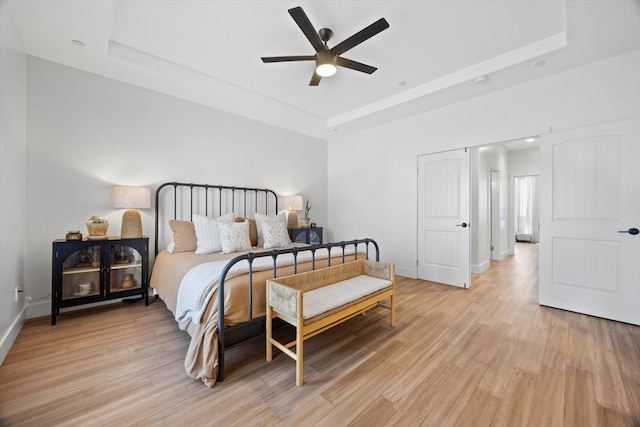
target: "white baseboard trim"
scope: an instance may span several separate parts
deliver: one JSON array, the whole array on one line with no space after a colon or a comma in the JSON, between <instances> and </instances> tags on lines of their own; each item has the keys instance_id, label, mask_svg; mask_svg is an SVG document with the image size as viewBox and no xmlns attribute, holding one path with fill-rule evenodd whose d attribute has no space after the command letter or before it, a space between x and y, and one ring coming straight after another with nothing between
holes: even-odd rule
<instances>
[{"instance_id":1,"label":"white baseboard trim","mask_svg":"<svg viewBox=\"0 0 640 427\"><path fill-rule=\"evenodd\" d=\"M37 302L27 305L26 310L26 318L29 319L41 317L46 316L51 316L51 301L40 301L42 302Z\"/></svg>"},{"instance_id":2,"label":"white baseboard trim","mask_svg":"<svg viewBox=\"0 0 640 427\"><path fill-rule=\"evenodd\" d=\"M490 261L486 259L486 261L478 265L471 265L471 272L475 274L479 274L483 272L488 269L490 265Z\"/></svg>"},{"instance_id":3,"label":"white baseboard trim","mask_svg":"<svg viewBox=\"0 0 640 427\"><path fill-rule=\"evenodd\" d=\"M417 272L413 269L400 267L396 265L395 271L396 275L409 278L416 279L417 277Z\"/></svg>"},{"instance_id":4,"label":"white baseboard trim","mask_svg":"<svg viewBox=\"0 0 640 427\"><path fill-rule=\"evenodd\" d=\"M16 317L10 327L7 331L2 338L0 342L0 365L2 364L10 349L21 330L23 326L26 319L25 312L26 314L26 307L23 307L22 309Z\"/></svg>"},{"instance_id":5,"label":"white baseboard trim","mask_svg":"<svg viewBox=\"0 0 640 427\"><path fill-rule=\"evenodd\" d=\"M51 300L47 301L43 301L29 304L26 308L26 318L31 319L40 317L51 316ZM132 298L131 296L126 298L123 298L108 300L76 306L64 308L60 309L61 313L89 308L103 305L107 305L122 302L122 299ZM136 298L135 294L133 298Z\"/></svg>"}]
</instances>

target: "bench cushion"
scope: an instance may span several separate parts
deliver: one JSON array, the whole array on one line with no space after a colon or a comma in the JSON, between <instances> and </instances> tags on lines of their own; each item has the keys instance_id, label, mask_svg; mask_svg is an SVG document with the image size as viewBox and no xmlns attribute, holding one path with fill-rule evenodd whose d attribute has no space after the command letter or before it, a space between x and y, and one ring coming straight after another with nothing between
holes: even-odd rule
<instances>
[{"instance_id":1,"label":"bench cushion","mask_svg":"<svg viewBox=\"0 0 640 427\"><path fill-rule=\"evenodd\" d=\"M305 292L303 298L303 318L306 320L355 301L361 298L392 285L391 281L374 277L363 275L355 277L313 290Z\"/></svg>"}]
</instances>

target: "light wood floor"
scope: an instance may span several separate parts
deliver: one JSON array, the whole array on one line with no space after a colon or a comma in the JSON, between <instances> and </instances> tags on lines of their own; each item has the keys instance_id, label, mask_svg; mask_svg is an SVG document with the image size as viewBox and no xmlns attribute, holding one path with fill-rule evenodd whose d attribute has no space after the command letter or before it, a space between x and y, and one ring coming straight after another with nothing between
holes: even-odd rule
<instances>
[{"instance_id":1,"label":"light wood floor","mask_svg":"<svg viewBox=\"0 0 640 427\"><path fill-rule=\"evenodd\" d=\"M387 310L367 313L305 342L305 385L296 388L294 361L277 352L274 362L266 363L263 341L257 338L234 348L227 358L230 364L227 380L210 389L186 376L182 362L189 340L186 333L179 330L162 302L96 308L61 315L57 326L50 326L48 318L28 321L0 369L0 425L207 425L376 426L380 425L577 426L629 426L640 412L640 327L543 307L537 305L537 246L519 244L516 256L494 264L488 272L474 278L472 290L464 290L422 281L398 278L398 326L390 329Z\"/></svg>"}]
</instances>

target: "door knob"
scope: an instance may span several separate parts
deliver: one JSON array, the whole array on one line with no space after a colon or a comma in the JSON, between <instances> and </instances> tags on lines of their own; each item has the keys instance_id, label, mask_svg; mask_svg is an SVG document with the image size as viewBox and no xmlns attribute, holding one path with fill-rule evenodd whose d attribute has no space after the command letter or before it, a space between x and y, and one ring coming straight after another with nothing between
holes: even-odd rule
<instances>
[{"instance_id":1,"label":"door knob","mask_svg":"<svg viewBox=\"0 0 640 427\"><path fill-rule=\"evenodd\" d=\"M456 226L460 226L464 228L465 228L469 225L465 222L461 223L463 224L456 224Z\"/></svg>"},{"instance_id":2,"label":"door knob","mask_svg":"<svg viewBox=\"0 0 640 427\"><path fill-rule=\"evenodd\" d=\"M637 228L630 228L627 230L622 230L617 232L620 233L627 233L633 235L638 235L640 232L640 230Z\"/></svg>"}]
</instances>

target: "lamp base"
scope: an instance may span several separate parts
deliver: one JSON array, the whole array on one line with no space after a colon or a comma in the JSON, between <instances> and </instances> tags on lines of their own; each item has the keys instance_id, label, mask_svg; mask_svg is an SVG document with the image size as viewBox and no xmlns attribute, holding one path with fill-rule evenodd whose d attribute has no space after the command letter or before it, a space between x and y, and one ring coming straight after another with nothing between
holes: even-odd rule
<instances>
[{"instance_id":1,"label":"lamp base","mask_svg":"<svg viewBox=\"0 0 640 427\"><path fill-rule=\"evenodd\" d=\"M121 233L121 238L138 238L142 237L142 227L141 216L138 210L130 209L124 212L122 220Z\"/></svg>"},{"instance_id":2,"label":"lamp base","mask_svg":"<svg viewBox=\"0 0 640 427\"><path fill-rule=\"evenodd\" d=\"M289 229L293 229L298 228L298 216L295 210L289 210L287 216L287 228Z\"/></svg>"}]
</instances>

